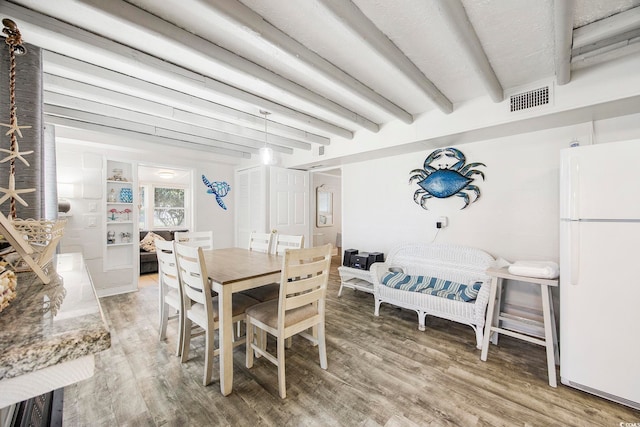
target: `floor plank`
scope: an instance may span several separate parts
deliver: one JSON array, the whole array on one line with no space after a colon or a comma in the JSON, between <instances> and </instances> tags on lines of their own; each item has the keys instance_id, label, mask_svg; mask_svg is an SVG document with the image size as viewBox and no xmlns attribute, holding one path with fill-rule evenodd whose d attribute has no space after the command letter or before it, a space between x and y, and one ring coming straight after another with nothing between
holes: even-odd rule
<instances>
[{"instance_id":1,"label":"floor plank","mask_svg":"<svg viewBox=\"0 0 640 427\"><path fill-rule=\"evenodd\" d=\"M427 317L427 331L418 331L416 313L383 305L379 317L373 316L373 296L347 288L338 299L339 278L335 259L328 292L326 322L328 370L320 369L317 347L297 337L286 355L287 399L279 399L275 366L262 359L255 360L252 370L244 366L244 348L234 350L234 392L226 398L220 394L216 360L212 385L201 386L204 357L204 338L193 338L189 361L183 365L175 355L177 321L170 321L165 342L158 342L157 275L146 275L138 292L100 299L112 332L112 347L96 357L96 373L92 378L65 388L64 426L122 425L151 426L217 425L248 426L477 426L514 425L613 426L640 421L640 412L561 385L556 389L548 386L544 348L507 337L500 337L500 346L491 346L487 362L480 361L480 352L475 347L475 336L471 328L446 320Z\"/></svg>"}]
</instances>

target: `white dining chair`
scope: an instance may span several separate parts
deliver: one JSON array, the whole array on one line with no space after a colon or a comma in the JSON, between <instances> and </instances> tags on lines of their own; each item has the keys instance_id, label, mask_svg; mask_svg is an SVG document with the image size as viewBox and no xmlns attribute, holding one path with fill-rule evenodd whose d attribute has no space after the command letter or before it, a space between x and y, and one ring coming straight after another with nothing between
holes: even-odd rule
<instances>
[{"instance_id":1,"label":"white dining chair","mask_svg":"<svg viewBox=\"0 0 640 427\"><path fill-rule=\"evenodd\" d=\"M275 244L273 245L274 251L277 255L283 255L286 249L301 249L304 245L304 235L295 235L277 234L275 238Z\"/></svg>"},{"instance_id":2,"label":"white dining chair","mask_svg":"<svg viewBox=\"0 0 640 427\"><path fill-rule=\"evenodd\" d=\"M287 249L298 249L302 248L304 240L304 236L286 235L277 234L275 239L275 243L272 245L274 249L273 252L282 256ZM243 292L245 294L261 302L277 299L280 291L280 284L278 283L271 284L251 289Z\"/></svg>"},{"instance_id":3,"label":"white dining chair","mask_svg":"<svg viewBox=\"0 0 640 427\"><path fill-rule=\"evenodd\" d=\"M251 233L249 243L249 250L267 253L269 253L271 249L273 234L271 233L260 233L255 231Z\"/></svg>"},{"instance_id":4,"label":"white dining chair","mask_svg":"<svg viewBox=\"0 0 640 427\"><path fill-rule=\"evenodd\" d=\"M249 307L246 313L247 334L246 343L246 366L250 369L253 365L254 352L276 365L278 369L278 383L280 398L286 398L285 367L285 340L295 335L303 336L319 347L320 367L327 370L327 361L325 333L325 298L329 275L332 245L328 244L321 247L317 247L286 251L283 260L279 298ZM265 346L267 333L275 337L277 342L275 356L267 351ZM317 338L306 331L317 327Z\"/></svg>"},{"instance_id":5,"label":"white dining chair","mask_svg":"<svg viewBox=\"0 0 640 427\"><path fill-rule=\"evenodd\" d=\"M219 348L215 348L214 341L215 330L219 328L219 316L218 297L213 297L205 263L204 262L202 248L185 245L175 242L175 251L179 276L183 291L183 310L184 314L182 347L181 352L181 360L184 364L188 360L190 345L192 324L194 323L204 329L205 341L205 362L203 382L205 386L210 383L213 370L213 358L219 355ZM232 319L233 323L245 321L245 310L259 302L241 293L234 293L232 299ZM241 345L245 342L245 337L234 337L234 347Z\"/></svg>"},{"instance_id":6,"label":"white dining chair","mask_svg":"<svg viewBox=\"0 0 640 427\"><path fill-rule=\"evenodd\" d=\"M197 247L201 247L205 250L213 250L213 231L187 231L185 232L175 232L174 237L175 241L184 244L191 246Z\"/></svg>"},{"instance_id":7,"label":"white dining chair","mask_svg":"<svg viewBox=\"0 0 640 427\"><path fill-rule=\"evenodd\" d=\"M160 316L159 337L161 341L166 339L166 332L169 319L178 319L178 327L176 353L179 357L182 348L183 332L182 291L179 280L173 241L155 239L155 245L158 262L159 307ZM176 314L169 314L173 309Z\"/></svg>"}]
</instances>

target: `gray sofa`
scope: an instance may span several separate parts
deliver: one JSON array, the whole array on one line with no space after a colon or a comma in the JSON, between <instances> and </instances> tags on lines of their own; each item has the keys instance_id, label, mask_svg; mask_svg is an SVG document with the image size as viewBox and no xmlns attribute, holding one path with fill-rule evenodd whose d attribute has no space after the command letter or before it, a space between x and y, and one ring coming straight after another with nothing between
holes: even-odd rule
<instances>
[{"instance_id":1,"label":"gray sofa","mask_svg":"<svg viewBox=\"0 0 640 427\"><path fill-rule=\"evenodd\" d=\"M157 273L158 269L157 256L155 252L148 252L140 248L140 274ZM187 230L153 230L153 233L163 237L166 240L174 240L174 233L178 231L189 231ZM140 242L147 235L148 231L140 231Z\"/></svg>"}]
</instances>

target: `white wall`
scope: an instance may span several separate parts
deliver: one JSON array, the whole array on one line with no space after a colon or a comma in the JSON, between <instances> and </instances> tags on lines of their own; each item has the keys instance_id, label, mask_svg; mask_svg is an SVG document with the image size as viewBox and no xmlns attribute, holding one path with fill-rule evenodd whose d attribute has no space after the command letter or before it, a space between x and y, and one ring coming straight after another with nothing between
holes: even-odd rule
<instances>
[{"instance_id":1,"label":"white wall","mask_svg":"<svg viewBox=\"0 0 640 427\"><path fill-rule=\"evenodd\" d=\"M73 183L75 188L74 197L70 197L71 209L61 246L63 252L81 251L83 254L97 288L101 288L101 281L112 281L120 278L103 274L103 246L106 236L102 235L102 224L101 199L83 199L82 188L87 185L98 186L102 192L102 177L87 172L82 163L84 157L88 154L98 158L102 157L139 164L174 167L193 171L193 195L194 219L190 229L195 230L214 230L214 247L230 247L234 245L234 199L233 164L213 162L201 153L188 153L183 150L168 148L162 150L145 148L139 149L127 149L116 146L89 144L83 142L62 139L57 141L56 153L58 182ZM228 210L220 209L213 195L206 192L207 188L201 180L202 173L211 181L225 181L231 185L231 193L223 198ZM98 227L88 227L87 217L98 215ZM98 212L90 212L90 204L97 204ZM196 161L194 157L203 159Z\"/></svg>"},{"instance_id":2,"label":"white wall","mask_svg":"<svg viewBox=\"0 0 640 427\"><path fill-rule=\"evenodd\" d=\"M480 188L481 198L462 211L463 201L457 197L442 199L431 198L427 202L428 210L424 210L413 201L413 193L419 188L416 183L408 184L411 170L421 168L425 159L433 150L429 148L422 151L342 166L343 204L343 249L354 248L365 252L380 251L386 254L396 245L405 242L433 242L462 244L482 249L497 257L502 257L510 261L521 260L544 260L559 261L559 151L576 138L583 144L607 142L626 139L640 139L640 114L538 132L518 134L508 137L455 146L465 154L467 163L480 162L487 166L475 168L485 173L485 180L476 175L473 183ZM508 286L507 303L538 310L540 306L535 289L524 284L516 283ZM439 216L448 216L449 226L438 233L434 223Z\"/></svg>"},{"instance_id":3,"label":"white wall","mask_svg":"<svg viewBox=\"0 0 640 427\"><path fill-rule=\"evenodd\" d=\"M464 202L459 196L443 199L431 198L426 201L427 211L413 201L414 192L419 188L417 183L409 184L410 171L421 168L431 149L384 159L343 166L343 233L344 247L388 253L391 248L403 242L441 242L461 244L481 248L494 255L512 259L548 259L558 261L558 179L559 149L569 145L573 132L566 130L547 131L458 146L466 157L466 163L479 162L487 165L474 168L485 173L485 181L477 174L473 183L479 187L482 196L463 210ZM449 225L438 232L435 225L437 217L447 216ZM467 192L473 200L473 192Z\"/></svg>"}]
</instances>

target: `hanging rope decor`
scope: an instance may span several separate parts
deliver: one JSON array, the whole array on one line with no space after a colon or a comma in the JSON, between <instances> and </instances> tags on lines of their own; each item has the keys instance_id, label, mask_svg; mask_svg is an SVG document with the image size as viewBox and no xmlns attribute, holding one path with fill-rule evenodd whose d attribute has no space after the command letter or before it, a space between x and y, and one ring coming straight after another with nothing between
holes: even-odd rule
<instances>
[{"instance_id":1,"label":"hanging rope decor","mask_svg":"<svg viewBox=\"0 0 640 427\"><path fill-rule=\"evenodd\" d=\"M5 158L0 159L0 163L10 161L10 170L8 187L4 188L0 187L0 193L4 193L0 198L0 206L8 199L10 200L10 218L16 219L16 199L24 206L29 206L19 194L34 192L36 188L16 190L15 185L15 160L18 159L23 162L26 166L30 166L29 162L22 156L34 153L33 150L20 152L17 137L23 137L21 129L28 129L32 126L19 126L18 123L16 102L15 98L16 64L15 59L16 55L23 55L27 53L26 49L22 44L21 34L16 25L12 20L6 18L1 21L4 26L2 32L7 36L5 41L9 48L10 62L10 81L9 85L10 103L10 118L9 123L0 123L0 126L10 128L4 135L10 135L10 150L0 148L0 152L8 154Z\"/></svg>"}]
</instances>

